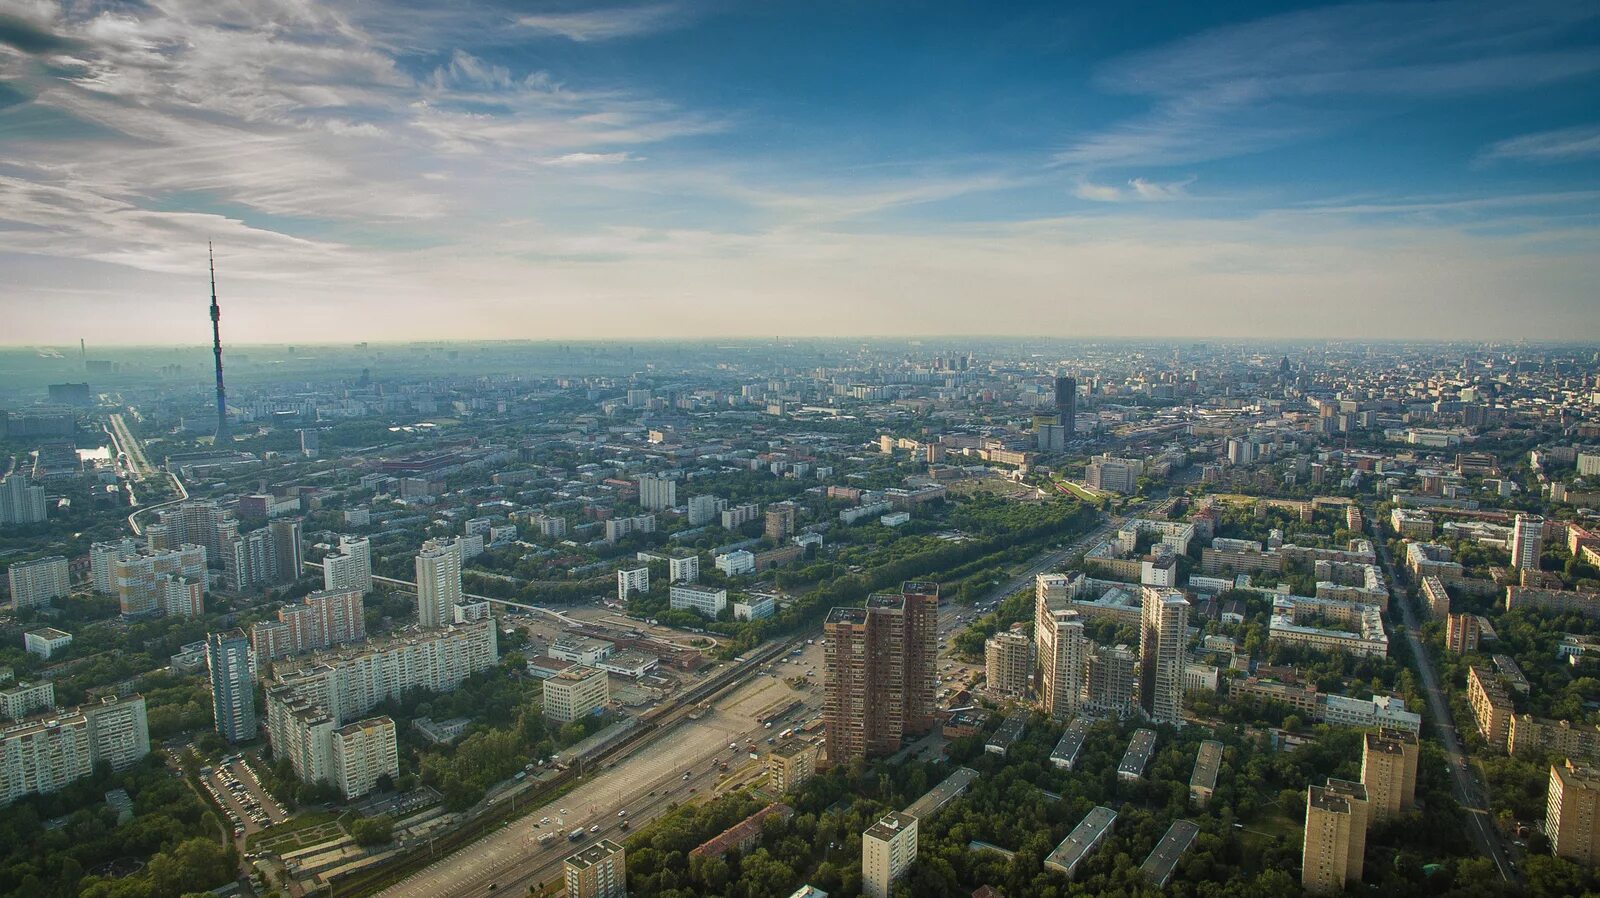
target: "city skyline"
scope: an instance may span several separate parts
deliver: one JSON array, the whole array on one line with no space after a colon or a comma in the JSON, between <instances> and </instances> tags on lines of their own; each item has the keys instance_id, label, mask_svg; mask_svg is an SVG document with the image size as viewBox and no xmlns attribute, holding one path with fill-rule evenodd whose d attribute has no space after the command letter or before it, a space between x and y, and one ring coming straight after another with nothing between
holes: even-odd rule
<instances>
[{"instance_id":1,"label":"city skyline","mask_svg":"<svg viewBox=\"0 0 1600 898\"><path fill-rule=\"evenodd\" d=\"M1306 5L1247 4L1225 11L1153 4L1143 15L1039 5L994 12L955 4L746 7L718 2L431 6L248 2L225 7L175 0L99 9L0 1L0 265L6 272L7 345L199 345L209 338L204 242L215 240L227 345L512 339L549 340L983 334L1299 339L1593 340L1599 152L1600 10L1577 2Z\"/></svg>"}]
</instances>

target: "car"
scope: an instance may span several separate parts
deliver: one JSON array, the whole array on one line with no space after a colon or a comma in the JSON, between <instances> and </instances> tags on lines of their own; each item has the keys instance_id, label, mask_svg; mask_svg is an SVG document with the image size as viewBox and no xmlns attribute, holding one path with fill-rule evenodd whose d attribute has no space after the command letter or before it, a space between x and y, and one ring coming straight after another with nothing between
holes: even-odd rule
<instances>
[{"instance_id":1,"label":"car","mask_svg":"<svg viewBox=\"0 0 1600 898\"><path fill-rule=\"evenodd\" d=\"M600 828L599 824L595 824L590 827L589 831L591 834L599 832Z\"/></svg>"},{"instance_id":2,"label":"car","mask_svg":"<svg viewBox=\"0 0 1600 898\"><path fill-rule=\"evenodd\" d=\"M616 816L620 818L626 817L627 811L625 810L619 810Z\"/></svg>"},{"instance_id":3,"label":"car","mask_svg":"<svg viewBox=\"0 0 1600 898\"><path fill-rule=\"evenodd\" d=\"M689 780L691 776L689 772L685 772L682 776L682 779L685 781Z\"/></svg>"}]
</instances>

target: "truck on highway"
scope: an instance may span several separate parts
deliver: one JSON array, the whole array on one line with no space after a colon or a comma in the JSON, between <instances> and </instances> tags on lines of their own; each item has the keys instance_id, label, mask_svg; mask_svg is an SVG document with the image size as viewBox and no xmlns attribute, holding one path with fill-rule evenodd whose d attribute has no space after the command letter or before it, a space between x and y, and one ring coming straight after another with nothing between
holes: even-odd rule
<instances>
[{"instance_id":1,"label":"truck on highway","mask_svg":"<svg viewBox=\"0 0 1600 898\"><path fill-rule=\"evenodd\" d=\"M577 842L583 838L585 831L582 827L580 827L570 832L568 836L569 841Z\"/></svg>"}]
</instances>

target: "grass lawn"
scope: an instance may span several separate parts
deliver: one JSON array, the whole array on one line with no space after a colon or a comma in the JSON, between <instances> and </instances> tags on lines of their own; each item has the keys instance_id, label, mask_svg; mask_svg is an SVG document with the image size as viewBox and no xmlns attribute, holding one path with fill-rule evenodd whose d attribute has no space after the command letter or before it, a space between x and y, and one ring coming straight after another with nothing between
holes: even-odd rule
<instances>
[{"instance_id":1,"label":"grass lawn","mask_svg":"<svg viewBox=\"0 0 1600 898\"><path fill-rule=\"evenodd\" d=\"M247 838L246 847L252 851L269 850L281 853L313 845L336 838L345 834L335 814L326 810L301 815L271 828L253 833Z\"/></svg>"}]
</instances>

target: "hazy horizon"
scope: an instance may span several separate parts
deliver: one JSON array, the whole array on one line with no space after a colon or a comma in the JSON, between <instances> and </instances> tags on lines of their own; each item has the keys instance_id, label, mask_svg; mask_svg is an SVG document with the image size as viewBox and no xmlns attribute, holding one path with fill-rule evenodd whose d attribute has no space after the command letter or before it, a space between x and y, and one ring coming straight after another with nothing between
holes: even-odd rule
<instances>
[{"instance_id":1,"label":"hazy horizon","mask_svg":"<svg viewBox=\"0 0 1600 898\"><path fill-rule=\"evenodd\" d=\"M1575 0L1353 4L1153 4L1132 17L1120 6L736 3L700 0L629 3L471 3L149 0L104 8L43 0L0 0L0 294L4 345L198 345L209 341L207 241L215 243L225 343L806 338L1013 333L1065 338L1600 340L1600 6Z\"/></svg>"}]
</instances>

